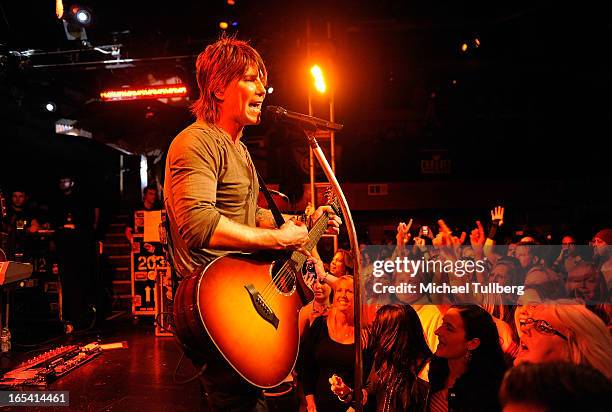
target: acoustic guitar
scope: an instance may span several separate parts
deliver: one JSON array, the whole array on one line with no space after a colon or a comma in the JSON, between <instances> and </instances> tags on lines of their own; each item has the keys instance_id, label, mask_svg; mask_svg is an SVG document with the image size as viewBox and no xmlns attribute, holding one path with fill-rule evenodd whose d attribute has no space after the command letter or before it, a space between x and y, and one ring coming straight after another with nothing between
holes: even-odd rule
<instances>
[{"instance_id":1,"label":"acoustic guitar","mask_svg":"<svg viewBox=\"0 0 612 412\"><path fill-rule=\"evenodd\" d=\"M174 304L175 331L180 341L191 350L210 355L209 348L214 347L244 379L254 385L263 388L272 388L281 383L293 369L297 358L299 342L298 319L300 309L314 298L314 294L302 273L302 268L307 259L304 254L295 251L285 253L275 259L266 254L232 254L220 257L181 281L176 294ZM312 226L305 249L312 250L326 231L329 219L325 212ZM340 214L336 198L330 204L336 214Z\"/></svg>"}]
</instances>

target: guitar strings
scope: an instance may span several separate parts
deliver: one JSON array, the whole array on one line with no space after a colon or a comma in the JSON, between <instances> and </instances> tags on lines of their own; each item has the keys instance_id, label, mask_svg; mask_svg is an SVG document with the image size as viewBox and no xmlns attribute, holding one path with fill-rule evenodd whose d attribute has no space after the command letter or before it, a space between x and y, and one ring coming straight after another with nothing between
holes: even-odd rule
<instances>
[{"instance_id":1,"label":"guitar strings","mask_svg":"<svg viewBox=\"0 0 612 412\"><path fill-rule=\"evenodd\" d=\"M289 259L283 263L277 274L273 276L272 280L269 282L261 293L262 298L267 301L273 302L278 295L277 290L277 280L280 284L281 277L285 277L289 276L289 280L291 280L295 283L297 283L297 272L289 268ZM315 223L311 232L315 232L323 229L322 225L319 222L328 220L328 213L324 213ZM279 289L282 290L282 285L279 285Z\"/></svg>"},{"instance_id":2,"label":"guitar strings","mask_svg":"<svg viewBox=\"0 0 612 412\"><path fill-rule=\"evenodd\" d=\"M274 299L278 294L276 291L276 282L280 280L283 275L292 277L294 282L297 282L297 273L289 268L289 260L287 260L272 279L264 289L261 294L264 300L274 301ZM324 213L324 215L319 218L313 227L310 233L316 232L322 229L320 222L323 221L323 222L327 221L328 217L328 213Z\"/></svg>"},{"instance_id":3,"label":"guitar strings","mask_svg":"<svg viewBox=\"0 0 612 412\"><path fill-rule=\"evenodd\" d=\"M272 279L264 288L264 289L260 294L265 301L273 302L275 297L279 295L276 291L276 283L284 274L285 278L287 275L293 278L294 286L297 281L297 273L291 269L287 272L289 260L285 261L277 273ZM320 236L328 225L323 226L320 222L327 223L329 215L326 211L315 223L309 233L314 233L321 230L321 233L317 233L316 236ZM331 207L337 209L338 207L337 198L328 203ZM303 261L299 266L303 266ZM299 258L303 260L303 257Z\"/></svg>"}]
</instances>

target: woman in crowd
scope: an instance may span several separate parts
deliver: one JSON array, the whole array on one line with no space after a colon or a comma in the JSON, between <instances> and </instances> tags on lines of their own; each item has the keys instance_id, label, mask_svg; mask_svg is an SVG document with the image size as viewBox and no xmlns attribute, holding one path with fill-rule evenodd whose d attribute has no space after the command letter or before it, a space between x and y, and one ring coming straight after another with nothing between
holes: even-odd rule
<instances>
[{"instance_id":1,"label":"woman in crowd","mask_svg":"<svg viewBox=\"0 0 612 412\"><path fill-rule=\"evenodd\" d=\"M348 407L329 390L328 378L335 374L345 377L349 381L354 380L354 353L355 349L354 340L353 293L353 279L349 276L342 276L333 283L334 299L327 316L321 316L316 318L304 336L300 353L300 363L303 367L302 376L304 391L308 412L321 411L338 411L345 412Z\"/></svg>"},{"instance_id":2,"label":"woman in crowd","mask_svg":"<svg viewBox=\"0 0 612 412\"><path fill-rule=\"evenodd\" d=\"M299 315L299 324L300 336L302 336L306 330L318 316L326 316L330 307L330 297L331 289L330 285L322 281L318 276L312 283L312 289L314 293L314 300L302 308Z\"/></svg>"},{"instance_id":3,"label":"woman in crowd","mask_svg":"<svg viewBox=\"0 0 612 412\"><path fill-rule=\"evenodd\" d=\"M430 365L429 380L431 387L429 406L431 412L448 411L500 411L497 395L506 367L497 329L491 315L482 308L475 305L466 306L453 306L444 314L443 322L436 332L439 339L439 343Z\"/></svg>"},{"instance_id":4,"label":"woman in crowd","mask_svg":"<svg viewBox=\"0 0 612 412\"><path fill-rule=\"evenodd\" d=\"M596 368L612 380L612 338L609 331L603 321L584 306L570 300L560 300L538 305L531 311L523 312L517 320L520 328L521 338L520 351L515 361L515 365L524 362L540 363L554 361L567 361L577 364L585 364Z\"/></svg>"},{"instance_id":5,"label":"woman in crowd","mask_svg":"<svg viewBox=\"0 0 612 412\"><path fill-rule=\"evenodd\" d=\"M503 256L496 261L492 268L488 278L488 283L496 283L502 286L507 286L522 285L518 261L514 258ZM491 294L487 295L483 305L492 315L508 323L512 323L514 318L514 313L513 309L517 299L517 295L512 293L505 294Z\"/></svg>"},{"instance_id":6,"label":"woman in crowd","mask_svg":"<svg viewBox=\"0 0 612 412\"><path fill-rule=\"evenodd\" d=\"M424 338L423 330L419 319L414 309L407 305L394 304L382 306L377 312L376 317L373 323L368 348L373 355L373 364L363 394L364 405L371 396L376 398L376 412L425 411L426 401L428 390L428 383L418 377L419 373L430 358L432 354ZM342 400L347 403L351 401L353 396L352 390L341 376L336 375L329 379L332 391Z\"/></svg>"},{"instance_id":7,"label":"woman in crowd","mask_svg":"<svg viewBox=\"0 0 612 412\"><path fill-rule=\"evenodd\" d=\"M351 253L347 251L342 249L338 249L334 255L330 263L329 270L330 274L338 278L342 276L348 275L352 275L352 268L353 266Z\"/></svg>"}]
</instances>

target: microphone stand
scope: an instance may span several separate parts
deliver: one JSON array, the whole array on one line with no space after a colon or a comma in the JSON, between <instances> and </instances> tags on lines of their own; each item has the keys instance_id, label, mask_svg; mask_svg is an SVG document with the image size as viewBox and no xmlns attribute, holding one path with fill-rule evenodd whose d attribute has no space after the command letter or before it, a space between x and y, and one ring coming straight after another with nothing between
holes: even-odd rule
<instances>
[{"instance_id":1,"label":"microphone stand","mask_svg":"<svg viewBox=\"0 0 612 412\"><path fill-rule=\"evenodd\" d=\"M363 383L361 331L361 284L360 273L361 259L355 226L346 199L338 181L333 171L315 137L316 126L313 124L301 128L313 152L329 181L334 189L337 196L343 213L351 247L354 255L354 271L353 275L354 285L354 319L355 365L355 379L352 406L357 412L361 412L363 409L362 401L363 397L362 389Z\"/></svg>"}]
</instances>

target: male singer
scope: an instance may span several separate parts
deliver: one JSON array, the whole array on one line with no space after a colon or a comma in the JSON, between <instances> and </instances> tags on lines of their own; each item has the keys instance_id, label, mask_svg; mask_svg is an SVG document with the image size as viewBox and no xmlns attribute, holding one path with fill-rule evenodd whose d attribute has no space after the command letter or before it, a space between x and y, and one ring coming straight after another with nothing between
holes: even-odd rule
<instances>
[{"instance_id":1,"label":"male singer","mask_svg":"<svg viewBox=\"0 0 612 412\"><path fill-rule=\"evenodd\" d=\"M186 276L197 268L230 251L249 251L267 249L298 249L308 241L308 231L304 224L289 218L279 229L274 229L274 221L270 211L257 206L259 184L252 160L241 138L245 126L259 124L266 91L267 72L260 54L246 42L224 36L204 50L197 58L196 73L200 96L191 108L197 120L177 135L170 146L166 165L164 199L169 221L175 264L179 276ZM265 401L260 390L247 383L218 355L218 359L207 359L201 378L211 409L223 411L266 411ZM330 213L329 230L336 233L341 222L329 206L322 206L315 213L314 220L326 211ZM202 364L204 360L192 355L195 364Z\"/></svg>"}]
</instances>

